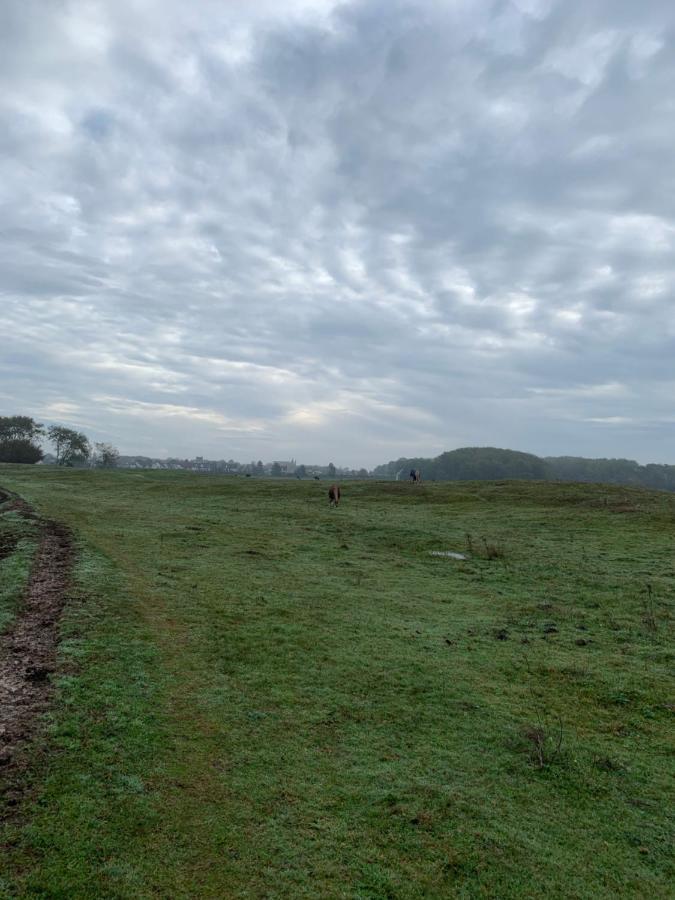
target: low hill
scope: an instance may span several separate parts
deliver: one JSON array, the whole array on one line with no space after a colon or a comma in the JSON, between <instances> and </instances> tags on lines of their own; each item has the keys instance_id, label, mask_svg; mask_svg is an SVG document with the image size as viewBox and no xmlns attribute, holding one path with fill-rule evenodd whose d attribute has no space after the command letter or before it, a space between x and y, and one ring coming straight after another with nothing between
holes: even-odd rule
<instances>
[{"instance_id":1,"label":"low hill","mask_svg":"<svg viewBox=\"0 0 675 900\"><path fill-rule=\"evenodd\" d=\"M442 481L467 480L480 480L510 478L531 480L548 478L548 469L546 463L537 456L522 452L489 447L470 447L446 452L433 459L417 458L402 458L375 469L373 475L389 475L406 477L411 469L420 469L425 479Z\"/></svg>"},{"instance_id":2,"label":"low hill","mask_svg":"<svg viewBox=\"0 0 675 900\"><path fill-rule=\"evenodd\" d=\"M468 447L445 452L434 458L400 458L374 468L373 474L377 477L407 477L410 469L419 469L425 479L442 481L510 479L605 483L652 488L675 491L675 466L662 464L641 465L634 460L622 459L590 459L570 456L541 458L529 453L490 447Z\"/></svg>"}]
</instances>

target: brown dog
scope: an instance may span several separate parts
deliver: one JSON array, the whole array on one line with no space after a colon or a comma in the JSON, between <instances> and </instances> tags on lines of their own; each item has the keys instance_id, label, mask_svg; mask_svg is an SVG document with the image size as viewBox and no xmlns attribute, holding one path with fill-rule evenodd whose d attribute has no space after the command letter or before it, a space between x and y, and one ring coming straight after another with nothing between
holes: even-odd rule
<instances>
[{"instance_id":1,"label":"brown dog","mask_svg":"<svg viewBox=\"0 0 675 900\"><path fill-rule=\"evenodd\" d=\"M330 504L331 507L340 505L339 504L341 493L339 485L335 484L330 486L328 493Z\"/></svg>"}]
</instances>

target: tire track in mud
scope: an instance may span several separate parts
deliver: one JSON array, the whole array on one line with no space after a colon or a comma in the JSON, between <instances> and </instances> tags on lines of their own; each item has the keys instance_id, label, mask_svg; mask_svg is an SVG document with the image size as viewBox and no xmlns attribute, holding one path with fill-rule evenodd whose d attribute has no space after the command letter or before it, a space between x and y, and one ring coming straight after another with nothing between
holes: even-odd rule
<instances>
[{"instance_id":1,"label":"tire track in mud","mask_svg":"<svg viewBox=\"0 0 675 900\"><path fill-rule=\"evenodd\" d=\"M0 503L6 503L5 511L12 510L37 525L39 536L38 548L17 615L0 637L0 776L13 776L22 766L20 749L37 734L41 715L49 706L53 692L49 676L55 670L60 620L70 584L74 554L72 535L64 525L39 517L30 506L18 496L0 489ZM12 777L8 777L5 791L9 790ZM8 795L7 802L14 805Z\"/></svg>"}]
</instances>

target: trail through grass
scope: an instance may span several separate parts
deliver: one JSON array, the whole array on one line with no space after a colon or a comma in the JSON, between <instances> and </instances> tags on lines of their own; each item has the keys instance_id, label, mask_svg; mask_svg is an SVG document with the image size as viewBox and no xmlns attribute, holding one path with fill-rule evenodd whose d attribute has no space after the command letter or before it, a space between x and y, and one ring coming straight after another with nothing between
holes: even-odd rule
<instances>
[{"instance_id":1,"label":"trail through grass","mask_svg":"<svg viewBox=\"0 0 675 900\"><path fill-rule=\"evenodd\" d=\"M324 484L141 472L90 472L0 467L0 482L72 528L81 540L77 584L63 627L62 672L45 748L35 750L33 802L6 830L0 895L79 897L552 897L669 896L672 778L670 748L675 496L619 488L537 484L346 484L340 509L329 509ZM438 550L469 553L466 561L431 555ZM534 735L543 739L543 767Z\"/></svg>"}]
</instances>

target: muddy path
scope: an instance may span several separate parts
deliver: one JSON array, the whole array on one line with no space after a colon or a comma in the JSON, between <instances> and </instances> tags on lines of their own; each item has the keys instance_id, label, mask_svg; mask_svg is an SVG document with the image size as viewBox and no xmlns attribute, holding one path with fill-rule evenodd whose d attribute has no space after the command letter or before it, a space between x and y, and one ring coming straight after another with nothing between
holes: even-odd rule
<instances>
[{"instance_id":1,"label":"muddy path","mask_svg":"<svg viewBox=\"0 0 675 900\"><path fill-rule=\"evenodd\" d=\"M5 503L4 510L14 510L37 526L39 538L38 548L17 615L0 637L0 780L0 790L9 788L14 774L22 767L21 748L36 735L42 713L48 708L52 694L50 675L55 669L60 620L70 584L74 553L72 537L66 526L39 517L28 504L17 496L0 489L0 503Z\"/></svg>"}]
</instances>

